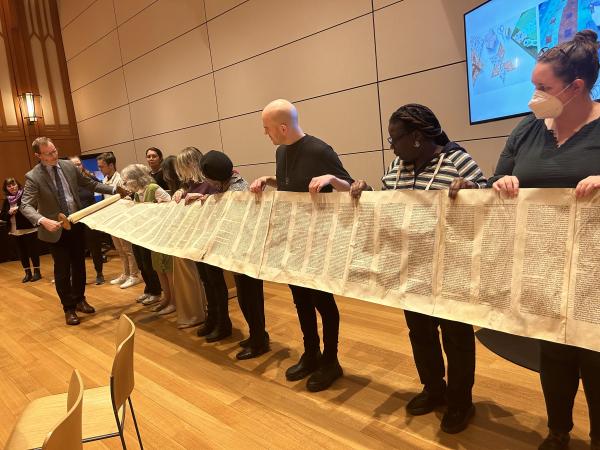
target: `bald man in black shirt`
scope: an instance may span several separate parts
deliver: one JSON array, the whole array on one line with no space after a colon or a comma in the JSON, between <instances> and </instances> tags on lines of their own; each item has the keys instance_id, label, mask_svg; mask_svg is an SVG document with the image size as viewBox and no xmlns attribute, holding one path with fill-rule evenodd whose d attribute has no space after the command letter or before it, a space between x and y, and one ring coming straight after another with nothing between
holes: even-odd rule
<instances>
[{"instance_id":1,"label":"bald man in black shirt","mask_svg":"<svg viewBox=\"0 0 600 450\"><path fill-rule=\"evenodd\" d=\"M305 134L299 126L296 108L287 100L275 100L265 107L262 113L264 131L275 145L279 145L276 152L276 176L265 176L254 181L251 186L251 191L260 194L267 185L275 187L280 191L303 192L330 192L334 189L338 191L348 191L353 180L343 166L338 156L330 146L316 137ZM296 381L311 375L307 382L307 390L315 392L327 389L335 380L344 374L337 358L337 349L339 330L339 312L332 294L312 289L290 285L304 338L305 351L298 363L290 367L286 372L286 378L290 381ZM317 326L316 310L321 315L323 326L323 336L324 350L322 356L320 350L320 342Z\"/></svg>"}]
</instances>

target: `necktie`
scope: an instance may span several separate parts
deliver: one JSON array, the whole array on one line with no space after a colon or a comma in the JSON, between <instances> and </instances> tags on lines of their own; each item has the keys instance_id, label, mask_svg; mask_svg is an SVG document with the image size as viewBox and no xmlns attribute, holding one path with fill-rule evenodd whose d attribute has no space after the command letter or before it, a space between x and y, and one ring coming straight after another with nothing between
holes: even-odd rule
<instances>
[{"instance_id":1,"label":"necktie","mask_svg":"<svg viewBox=\"0 0 600 450\"><path fill-rule=\"evenodd\" d=\"M63 184L58 172L58 167L53 165L54 176L58 194L59 204L61 210L64 214L69 215L69 210L66 198Z\"/></svg>"}]
</instances>

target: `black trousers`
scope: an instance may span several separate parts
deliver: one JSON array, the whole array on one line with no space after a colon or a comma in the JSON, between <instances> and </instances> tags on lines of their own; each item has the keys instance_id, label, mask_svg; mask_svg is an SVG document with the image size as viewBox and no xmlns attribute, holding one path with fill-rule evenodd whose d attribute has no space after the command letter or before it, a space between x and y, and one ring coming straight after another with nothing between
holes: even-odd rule
<instances>
[{"instance_id":1,"label":"black trousers","mask_svg":"<svg viewBox=\"0 0 600 450\"><path fill-rule=\"evenodd\" d=\"M319 351L320 347L320 341L317 326L316 310L321 316L323 328L323 342L324 346L323 361L327 362L335 360L337 356L340 318L336 302L332 294L308 288L291 285L289 285L295 304L303 336L305 352L312 353Z\"/></svg>"},{"instance_id":2,"label":"black trousers","mask_svg":"<svg viewBox=\"0 0 600 450\"><path fill-rule=\"evenodd\" d=\"M210 327L215 327L221 330L231 329L231 322L229 317L228 304L228 291L224 277L223 271L221 268L197 261L196 265L202 282L204 286L207 299L207 317L206 324Z\"/></svg>"},{"instance_id":3,"label":"black trousers","mask_svg":"<svg viewBox=\"0 0 600 450\"><path fill-rule=\"evenodd\" d=\"M16 242L21 263L24 269L30 269L31 265L35 268L39 268L40 266L39 250L37 236L37 232L27 234L18 236L13 236Z\"/></svg>"},{"instance_id":4,"label":"black trousers","mask_svg":"<svg viewBox=\"0 0 600 450\"><path fill-rule=\"evenodd\" d=\"M238 300L243 315L249 327L250 343L250 348L261 348L265 343L265 324L264 301L263 281L243 274L234 274Z\"/></svg>"},{"instance_id":5,"label":"black trousers","mask_svg":"<svg viewBox=\"0 0 600 450\"><path fill-rule=\"evenodd\" d=\"M588 405L590 421L590 436L594 439L600 439L600 352L546 341L540 341L541 368L540 373L541 382L546 404L548 419L548 427L555 432L570 432L573 427L572 413L574 402L578 390L580 375Z\"/></svg>"},{"instance_id":6,"label":"black trousers","mask_svg":"<svg viewBox=\"0 0 600 450\"><path fill-rule=\"evenodd\" d=\"M162 290L158 276L152 265L151 255L151 251L143 247L136 245L132 245L133 254L140 271L145 284L144 293L155 296L160 296L161 294Z\"/></svg>"},{"instance_id":7,"label":"black trousers","mask_svg":"<svg viewBox=\"0 0 600 450\"><path fill-rule=\"evenodd\" d=\"M475 342L473 326L467 324L437 318L430 316L408 311L404 311L415 362L421 382L429 393L442 394L446 393L449 407L465 408L472 404L472 388L474 383L475 361ZM441 330L443 347L448 361L448 383L444 382L445 369L438 331L438 326Z\"/></svg>"},{"instance_id":8,"label":"black trousers","mask_svg":"<svg viewBox=\"0 0 600 450\"><path fill-rule=\"evenodd\" d=\"M102 274L103 270L102 247L102 233L96 230L91 230L88 226L84 224L85 230L85 235L86 247L90 252L93 262L95 270L97 274Z\"/></svg>"},{"instance_id":9,"label":"black trousers","mask_svg":"<svg viewBox=\"0 0 600 450\"><path fill-rule=\"evenodd\" d=\"M85 291L86 273L85 260L84 229L83 224L78 223L72 225L71 230L62 230L60 239L55 243L50 243L49 246L54 264L54 268L55 286L65 312L74 310L77 304L85 299Z\"/></svg>"}]
</instances>

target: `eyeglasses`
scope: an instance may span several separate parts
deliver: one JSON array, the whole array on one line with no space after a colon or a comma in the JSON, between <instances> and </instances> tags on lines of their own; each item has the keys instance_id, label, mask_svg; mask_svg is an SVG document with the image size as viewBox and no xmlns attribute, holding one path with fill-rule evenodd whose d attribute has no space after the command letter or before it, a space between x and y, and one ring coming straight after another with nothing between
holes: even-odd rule
<instances>
[{"instance_id":1,"label":"eyeglasses","mask_svg":"<svg viewBox=\"0 0 600 450\"><path fill-rule=\"evenodd\" d=\"M397 141L401 139L412 132L413 131L408 131L394 138L390 137L387 138L388 143L391 145L394 142L392 141Z\"/></svg>"}]
</instances>

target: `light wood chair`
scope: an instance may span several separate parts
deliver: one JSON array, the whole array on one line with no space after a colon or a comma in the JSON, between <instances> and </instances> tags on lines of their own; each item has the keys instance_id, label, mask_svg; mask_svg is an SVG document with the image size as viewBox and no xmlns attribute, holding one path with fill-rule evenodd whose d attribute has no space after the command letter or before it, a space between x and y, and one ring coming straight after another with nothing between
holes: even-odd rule
<instances>
[{"instance_id":1,"label":"light wood chair","mask_svg":"<svg viewBox=\"0 0 600 450\"><path fill-rule=\"evenodd\" d=\"M134 374L133 361L135 325L124 313L119 320L116 338L116 352L111 372L109 385L85 391L86 400L83 410L83 442L89 442L97 440L111 438L119 436L122 444L123 449L127 449L124 437L125 403L128 402L140 447L143 450L143 446L131 398L131 394L134 387Z\"/></svg>"},{"instance_id":2,"label":"light wood chair","mask_svg":"<svg viewBox=\"0 0 600 450\"><path fill-rule=\"evenodd\" d=\"M82 407L84 391L83 381L78 371L74 370L71 377L68 393L45 397L34 400L27 406L13 430L8 440L5 450L41 449L46 450L82 450ZM57 417L62 417L57 424Z\"/></svg>"}]
</instances>

